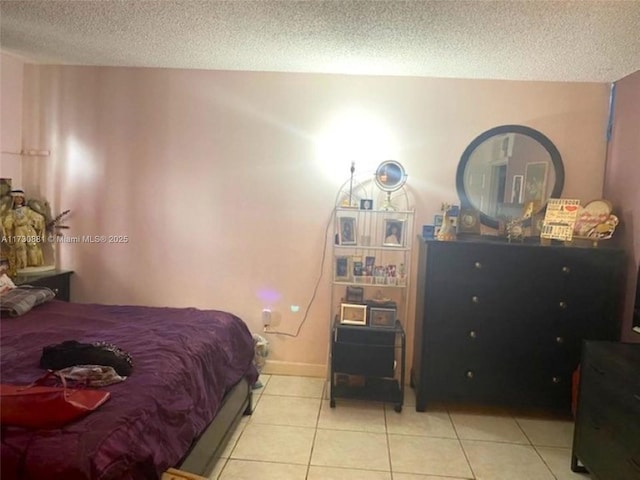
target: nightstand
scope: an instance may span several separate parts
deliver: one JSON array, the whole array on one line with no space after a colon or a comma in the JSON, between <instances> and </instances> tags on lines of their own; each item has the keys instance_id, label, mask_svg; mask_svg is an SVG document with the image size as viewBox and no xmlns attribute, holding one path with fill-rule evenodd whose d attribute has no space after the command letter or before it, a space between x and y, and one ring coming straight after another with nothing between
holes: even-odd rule
<instances>
[{"instance_id":1,"label":"nightstand","mask_svg":"<svg viewBox=\"0 0 640 480\"><path fill-rule=\"evenodd\" d=\"M640 344L588 341L583 344L579 391L571 464L571 469L575 472L586 471L577 462L581 462L591 474L601 480L640 480Z\"/></svg>"},{"instance_id":2,"label":"nightstand","mask_svg":"<svg viewBox=\"0 0 640 480\"><path fill-rule=\"evenodd\" d=\"M68 302L70 299L70 276L75 272L67 270L52 270L48 271L25 275L19 275L12 279L16 286L23 285L30 285L50 288L56 295L56 299Z\"/></svg>"},{"instance_id":3,"label":"nightstand","mask_svg":"<svg viewBox=\"0 0 640 480\"><path fill-rule=\"evenodd\" d=\"M404 378L406 345L404 329L397 319L394 328L347 325L341 324L336 320L332 329L331 354L330 408L335 408L335 397L351 398L364 400L381 401L395 404L394 408L396 412L401 412L404 398ZM362 385L353 386L341 384L338 380L338 374L354 375L364 377ZM396 373L396 358L400 359L400 370Z\"/></svg>"}]
</instances>

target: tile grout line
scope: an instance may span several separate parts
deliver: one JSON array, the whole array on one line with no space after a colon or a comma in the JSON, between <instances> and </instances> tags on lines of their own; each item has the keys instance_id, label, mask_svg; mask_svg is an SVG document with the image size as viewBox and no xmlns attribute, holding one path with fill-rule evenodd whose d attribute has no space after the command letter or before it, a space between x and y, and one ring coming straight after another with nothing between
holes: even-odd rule
<instances>
[{"instance_id":1,"label":"tile grout line","mask_svg":"<svg viewBox=\"0 0 640 480\"><path fill-rule=\"evenodd\" d=\"M309 454L305 476L305 480L308 480L311 465L311 461L313 454L316 440L318 431L318 427L320 415L322 408L325 394L327 386L325 381L323 384L323 388L319 400L319 405L318 410L316 415L316 419L313 437Z\"/></svg>"},{"instance_id":2,"label":"tile grout line","mask_svg":"<svg viewBox=\"0 0 640 480\"><path fill-rule=\"evenodd\" d=\"M389 464L390 480L393 480L394 476L393 467L391 456L391 448L390 443L389 432L387 422L387 412L386 403L383 403L383 413L385 429L385 434L387 445L387 451Z\"/></svg>"},{"instance_id":3,"label":"tile grout line","mask_svg":"<svg viewBox=\"0 0 640 480\"><path fill-rule=\"evenodd\" d=\"M477 477L463 444L458 431L452 417L451 412L448 408L447 411L447 415L455 432L456 438L459 444L464 456L472 476L471 479L476 479Z\"/></svg>"}]
</instances>

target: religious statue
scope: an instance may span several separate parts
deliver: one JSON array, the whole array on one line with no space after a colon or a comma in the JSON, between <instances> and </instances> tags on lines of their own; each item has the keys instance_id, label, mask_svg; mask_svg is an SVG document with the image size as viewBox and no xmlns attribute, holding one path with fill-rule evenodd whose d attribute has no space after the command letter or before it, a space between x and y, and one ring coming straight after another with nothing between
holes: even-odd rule
<instances>
[{"instance_id":1,"label":"religious statue","mask_svg":"<svg viewBox=\"0 0 640 480\"><path fill-rule=\"evenodd\" d=\"M0 219L2 226L2 246L7 249L11 270L15 271L29 267L36 267L44 265L44 260L42 244L45 240L46 228L45 217L26 205L24 190L11 190L12 208L4 213Z\"/></svg>"}]
</instances>

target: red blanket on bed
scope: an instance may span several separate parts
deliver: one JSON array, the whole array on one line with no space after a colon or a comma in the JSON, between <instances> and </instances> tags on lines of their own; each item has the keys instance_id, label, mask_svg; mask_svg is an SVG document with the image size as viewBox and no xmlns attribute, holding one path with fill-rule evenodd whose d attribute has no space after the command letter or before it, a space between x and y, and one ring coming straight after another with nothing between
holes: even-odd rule
<instances>
[{"instance_id":1,"label":"red blanket on bed","mask_svg":"<svg viewBox=\"0 0 640 480\"><path fill-rule=\"evenodd\" d=\"M0 325L0 349L1 383L28 384L43 374L38 365L43 346L74 339L83 342L106 341L128 351L133 359L133 373L125 382L106 387L111 393L111 400L83 419L56 430L32 431L4 426L1 432L1 476L2 480L25 479L69 480L100 479L157 479L164 470L180 461L193 441L206 427L218 411L224 394L244 376L255 382L257 374L252 364L254 354L253 339L244 322L230 313L189 309L74 304L56 301L51 301L18 318L2 318Z\"/></svg>"}]
</instances>

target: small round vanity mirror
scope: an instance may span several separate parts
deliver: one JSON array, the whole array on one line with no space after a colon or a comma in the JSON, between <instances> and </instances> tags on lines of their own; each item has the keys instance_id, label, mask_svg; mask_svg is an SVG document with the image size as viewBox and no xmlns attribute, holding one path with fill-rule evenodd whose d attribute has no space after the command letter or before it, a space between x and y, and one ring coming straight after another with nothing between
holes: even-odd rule
<instances>
[{"instance_id":1,"label":"small round vanity mirror","mask_svg":"<svg viewBox=\"0 0 640 480\"><path fill-rule=\"evenodd\" d=\"M382 190L388 192L393 192L401 188L405 184L407 176L403 166L399 162L392 160L388 160L381 163L378 167L375 173L375 184Z\"/></svg>"},{"instance_id":2,"label":"small round vanity mirror","mask_svg":"<svg viewBox=\"0 0 640 480\"><path fill-rule=\"evenodd\" d=\"M388 160L381 163L378 167L375 173L374 180L376 184L382 191L386 192L386 199L381 208L381 210L396 210L396 208L391 201L391 193L396 191L402 188L406 182L407 176L403 166L399 162L392 160Z\"/></svg>"},{"instance_id":3,"label":"small round vanity mirror","mask_svg":"<svg viewBox=\"0 0 640 480\"><path fill-rule=\"evenodd\" d=\"M505 125L490 129L473 140L463 153L456 173L456 186L462 207L473 208L479 212L481 224L497 229L501 220L521 218L526 205L533 205L533 214L543 210L546 206L548 199L560 197L564 183L564 169L560 154L554 144L542 133L529 127L518 125Z\"/></svg>"}]
</instances>

